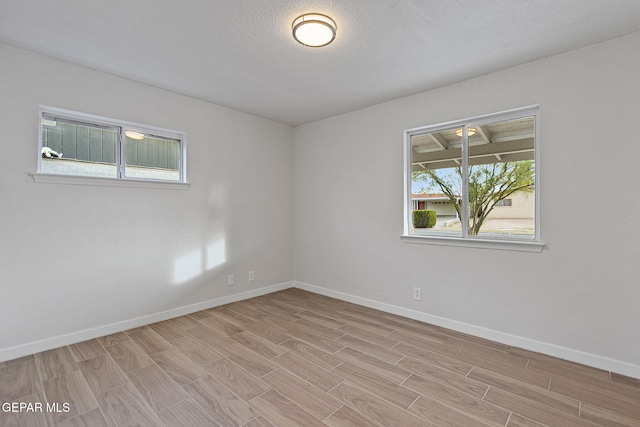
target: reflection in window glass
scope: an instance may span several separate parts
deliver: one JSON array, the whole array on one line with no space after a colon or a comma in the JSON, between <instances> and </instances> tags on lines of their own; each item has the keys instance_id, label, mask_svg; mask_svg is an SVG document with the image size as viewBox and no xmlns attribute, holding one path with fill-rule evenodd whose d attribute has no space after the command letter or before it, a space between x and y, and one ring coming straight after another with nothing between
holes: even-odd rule
<instances>
[{"instance_id":1,"label":"reflection in window glass","mask_svg":"<svg viewBox=\"0 0 640 427\"><path fill-rule=\"evenodd\" d=\"M416 235L448 236L468 238L479 237L494 239L534 240L539 238L536 233L535 142L535 114L531 108L527 114L495 115L457 122L457 127L430 126L407 132L411 150L411 213L409 232ZM435 221L421 220L435 214Z\"/></svg>"},{"instance_id":2,"label":"reflection in window glass","mask_svg":"<svg viewBox=\"0 0 640 427\"><path fill-rule=\"evenodd\" d=\"M535 175L534 152L534 120L532 116L515 120L503 121L476 126L475 134L469 136L469 236L501 236L533 238L535 230L535 213L534 180ZM496 209L496 205L507 206L507 200L511 209L506 210Z\"/></svg>"},{"instance_id":3,"label":"reflection in window glass","mask_svg":"<svg viewBox=\"0 0 640 427\"><path fill-rule=\"evenodd\" d=\"M40 135L37 172L45 174L138 180L167 181L186 183L186 135L182 132L138 124L50 107L41 107Z\"/></svg>"},{"instance_id":4,"label":"reflection in window glass","mask_svg":"<svg viewBox=\"0 0 640 427\"><path fill-rule=\"evenodd\" d=\"M460 225L462 192L461 169L462 128L457 128L415 135L411 139L413 156L412 183L412 202L413 206L412 223L415 234L435 234L461 236L461 229ZM435 211L436 223L421 224L414 219L422 213L414 211Z\"/></svg>"},{"instance_id":5,"label":"reflection in window glass","mask_svg":"<svg viewBox=\"0 0 640 427\"><path fill-rule=\"evenodd\" d=\"M118 128L112 127L102 127L95 125L67 120L45 115L42 121L42 130L41 169L42 173L117 178L116 156Z\"/></svg>"},{"instance_id":6,"label":"reflection in window glass","mask_svg":"<svg viewBox=\"0 0 640 427\"><path fill-rule=\"evenodd\" d=\"M125 176L129 178L171 180L176 181L180 180L179 166L180 164L180 140L159 137L131 131L125 131L125 151L126 155L125 166Z\"/></svg>"}]
</instances>

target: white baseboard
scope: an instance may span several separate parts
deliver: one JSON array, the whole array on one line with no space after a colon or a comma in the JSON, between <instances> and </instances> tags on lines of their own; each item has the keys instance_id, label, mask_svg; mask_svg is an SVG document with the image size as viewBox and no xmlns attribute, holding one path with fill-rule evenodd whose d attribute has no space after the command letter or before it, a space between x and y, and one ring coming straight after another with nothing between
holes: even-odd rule
<instances>
[{"instance_id":1,"label":"white baseboard","mask_svg":"<svg viewBox=\"0 0 640 427\"><path fill-rule=\"evenodd\" d=\"M7 348L0 349L0 362L72 344L150 324L222 305L255 297L293 287L293 282L285 282L280 284L265 287L214 299L157 313L118 322L103 326L83 330Z\"/></svg>"},{"instance_id":2,"label":"white baseboard","mask_svg":"<svg viewBox=\"0 0 640 427\"><path fill-rule=\"evenodd\" d=\"M291 281L206 301L153 314L58 336L7 348L0 349L0 362L88 340L207 309L259 296L293 287L416 320L505 344L537 352L631 377L640 379L640 366L552 344L542 342L425 313L340 292L297 281Z\"/></svg>"},{"instance_id":3,"label":"white baseboard","mask_svg":"<svg viewBox=\"0 0 640 427\"><path fill-rule=\"evenodd\" d=\"M294 287L304 290L375 309L409 318L508 345L540 353L631 377L640 379L640 366L552 344L542 342L502 332L417 311L352 295L300 282L294 281Z\"/></svg>"}]
</instances>

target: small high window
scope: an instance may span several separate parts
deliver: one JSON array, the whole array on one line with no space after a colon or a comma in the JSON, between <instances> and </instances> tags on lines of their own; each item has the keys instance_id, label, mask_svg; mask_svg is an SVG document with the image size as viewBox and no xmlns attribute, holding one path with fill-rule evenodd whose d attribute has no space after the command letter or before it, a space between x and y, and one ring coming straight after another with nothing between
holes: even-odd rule
<instances>
[{"instance_id":1,"label":"small high window","mask_svg":"<svg viewBox=\"0 0 640 427\"><path fill-rule=\"evenodd\" d=\"M186 182L186 138L184 133L75 112L51 108L41 108L40 139L38 158L38 174L43 174L153 181Z\"/></svg>"}]
</instances>

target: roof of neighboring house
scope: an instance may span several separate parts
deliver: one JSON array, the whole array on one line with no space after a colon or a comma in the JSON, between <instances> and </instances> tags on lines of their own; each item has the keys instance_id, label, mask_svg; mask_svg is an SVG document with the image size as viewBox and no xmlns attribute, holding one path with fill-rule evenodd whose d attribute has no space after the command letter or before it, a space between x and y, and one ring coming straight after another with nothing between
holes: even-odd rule
<instances>
[{"instance_id":1,"label":"roof of neighboring house","mask_svg":"<svg viewBox=\"0 0 640 427\"><path fill-rule=\"evenodd\" d=\"M412 194L412 200L422 200L439 201L444 200L448 202L449 198L446 194L442 193L438 193L428 194L427 193L417 194L413 193L415 194Z\"/></svg>"}]
</instances>

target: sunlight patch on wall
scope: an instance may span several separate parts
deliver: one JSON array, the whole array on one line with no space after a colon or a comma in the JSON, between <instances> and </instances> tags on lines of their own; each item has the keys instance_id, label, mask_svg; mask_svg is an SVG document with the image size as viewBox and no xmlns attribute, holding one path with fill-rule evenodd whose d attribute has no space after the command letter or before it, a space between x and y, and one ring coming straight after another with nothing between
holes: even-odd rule
<instances>
[{"instance_id":1,"label":"sunlight patch on wall","mask_svg":"<svg viewBox=\"0 0 640 427\"><path fill-rule=\"evenodd\" d=\"M226 261L226 248L225 239L221 238L209 244L205 250L195 250L187 253L174 261L174 268L173 277L174 283L179 284L183 283L205 272L213 269L225 263Z\"/></svg>"},{"instance_id":2,"label":"sunlight patch on wall","mask_svg":"<svg viewBox=\"0 0 640 427\"><path fill-rule=\"evenodd\" d=\"M174 265L174 283L182 283L201 274L202 272L202 255L200 250L196 250L188 253L175 260Z\"/></svg>"},{"instance_id":3,"label":"sunlight patch on wall","mask_svg":"<svg viewBox=\"0 0 640 427\"><path fill-rule=\"evenodd\" d=\"M206 263L206 270L210 270L226 262L226 248L224 239L220 239L210 244L207 248Z\"/></svg>"}]
</instances>

